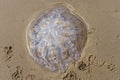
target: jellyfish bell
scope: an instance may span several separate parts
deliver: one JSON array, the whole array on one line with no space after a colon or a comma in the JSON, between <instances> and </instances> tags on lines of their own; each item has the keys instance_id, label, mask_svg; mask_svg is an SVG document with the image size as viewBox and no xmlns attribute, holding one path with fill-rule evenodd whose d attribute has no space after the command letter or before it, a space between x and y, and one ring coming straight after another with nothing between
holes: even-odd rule
<instances>
[{"instance_id":1,"label":"jellyfish bell","mask_svg":"<svg viewBox=\"0 0 120 80\"><path fill-rule=\"evenodd\" d=\"M43 13L42 14L37 16L34 21L32 21L30 25L28 27L26 34L26 40L29 53L35 61L37 63L52 71L56 71L60 70L61 72L65 72L68 68L71 62L72 61L76 62L80 57L82 51L86 42L87 38L87 32L86 25L84 21L81 17L77 15L66 6L64 5L57 5L59 6L55 6L47 10Z\"/></svg>"}]
</instances>

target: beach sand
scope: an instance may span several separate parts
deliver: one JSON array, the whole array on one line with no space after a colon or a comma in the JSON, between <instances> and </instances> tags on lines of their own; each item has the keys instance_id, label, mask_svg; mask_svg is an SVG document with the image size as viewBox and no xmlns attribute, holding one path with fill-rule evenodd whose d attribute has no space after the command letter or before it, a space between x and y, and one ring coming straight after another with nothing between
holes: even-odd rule
<instances>
[{"instance_id":1,"label":"beach sand","mask_svg":"<svg viewBox=\"0 0 120 80\"><path fill-rule=\"evenodd\" d=\"M120 80L120 61L119 63L120 55L120 5L120 1L118 0L0 0L0 80ZM71 64L67 71L65 73L53 72L47 70L43 67L35 63L32 58L29 54L26 45L26 35L25 37L27 27L31 20L36 14L36 13L40 11L41 13L45 9L56 3L63 3L70 4L71 6L77 14L81 16L86 21L88 32L88 36L86 45L82 52L81 57L77 63L75 64Z\"/></svg>"}]
</instances>

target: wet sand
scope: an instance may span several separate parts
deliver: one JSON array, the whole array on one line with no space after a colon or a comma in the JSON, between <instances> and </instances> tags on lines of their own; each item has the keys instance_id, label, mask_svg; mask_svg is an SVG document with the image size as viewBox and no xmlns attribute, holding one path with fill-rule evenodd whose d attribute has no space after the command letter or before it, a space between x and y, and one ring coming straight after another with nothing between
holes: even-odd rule
<instances>
[{"instance_id":1,"label":"wet sand","mask_svg":"<svg viewBox=\"0 0 120 80\"><path fill-rule=\"evenodd\" d=\"M120 80L120 65L119 61L120 53L120 22L120 1L118 0L91 0L93 1L85 0L60 0L62 1L56 0L35 0L37 1L32 0L26 1L28 0L18 0L20 1L12 0L0 0L0 55L1 53L0 60L0 80ZM26 29L31 20L38 11L42 11L52 5L59 2L66 3L71 5L76 13L85 19L85 20L88 25L88 39L79 61L75 64L71 64L71 65L65 73L51 72L42 67L35 63L28 53L28 51L26 47L26 36L25 38Z\"/></svg>"}]
</instances>

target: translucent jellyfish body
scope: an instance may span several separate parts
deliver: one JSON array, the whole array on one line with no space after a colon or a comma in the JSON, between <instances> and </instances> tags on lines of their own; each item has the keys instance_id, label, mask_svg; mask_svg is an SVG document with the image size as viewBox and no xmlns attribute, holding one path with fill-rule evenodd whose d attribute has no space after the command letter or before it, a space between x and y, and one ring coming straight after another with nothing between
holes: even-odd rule
<instances>
[{"instance_id":1,"label":"translucent jellyfish body","mask_svg":"<svg viewBox=\"0 0 120 80\"><path fill-rule=\"evenodd\" d=\"M36 18L35 19L28 28L27 33L27 42L29 53L35 61L36 62L39 64L52 71L56 71L60 70L61 72L65 72L69 66L71 62L76 62L80 57L81 52L84 46L87 39L87 33L86 26L82 18L77 15L72 11L68 8L64 6L56 6L58 7L54 7L48 10L42 14L40 15Z\"/></svg>"}]
</instances>

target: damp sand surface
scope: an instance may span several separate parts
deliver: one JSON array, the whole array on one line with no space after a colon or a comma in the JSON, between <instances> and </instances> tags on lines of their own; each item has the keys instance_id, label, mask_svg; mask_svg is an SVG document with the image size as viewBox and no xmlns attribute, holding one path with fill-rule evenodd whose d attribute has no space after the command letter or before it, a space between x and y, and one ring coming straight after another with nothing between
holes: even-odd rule
<instances>
[{"instance_id":1,"label":"damp sand surface","mask_svg":"<svg viewBox=\"0 0 120 80\"><path fill-rule=\"evenodd\" d=\"M120 80L120 66L119 61L120 53L119 55L120 49L119 50L120 44L120 22L119 24L120 18L120 1L118 0L100 0L99 1L93 0L92 1L86 0L60 0L62 1L56 0L46 0L48 1L42 0L35 0L37 1L29 0L30 1L22 0L17 1L15 0L0 0L0 55L1 53L0 60L0 80ZM34 18L34 14L39 11L43 11L47 8L53 4L54 4L59 2L66 3L71 5L76 13L84 18L88 25L88 36L87 43L82 53L82 55L80 59L77 63L73 63L66 72L61 74L62 73L52 72L47 70L43 67L36 64L31 58L28 54L28 52L26 46L25 35L26 29L33 16Z\"/></svg>"}]
</instances>

